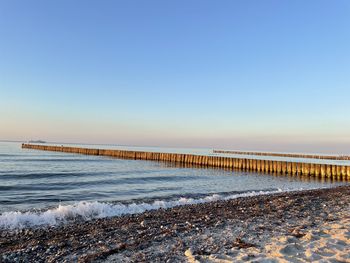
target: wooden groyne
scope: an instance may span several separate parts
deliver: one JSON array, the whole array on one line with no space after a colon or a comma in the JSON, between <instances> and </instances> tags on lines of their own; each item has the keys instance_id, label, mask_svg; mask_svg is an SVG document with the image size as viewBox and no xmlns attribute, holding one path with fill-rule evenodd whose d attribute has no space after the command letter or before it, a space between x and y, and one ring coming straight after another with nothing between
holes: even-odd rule
<instances>
[{"instance_id":1,"label":"wooden groyne","mask_svg":"<svg viewBox=\"0 0 350 263\"><path fill-rule=\"evenodd\" d=\"M262 160L250 158L236 158L219 156L197 155L192 154L170 153L151 152L124 150L102 149L85 148L61 146L40 145L28 144L22 144L22 148L39 150L63 152L90 155L108 156L117 158L141 160L163 161L212 167L235 169L243 171L249 171L265 173L276 173L281 174L311 176L322 178L331 178L335 180L350 180L350 166L348 165L325 164L315 163L308 163L288 161Z\"/></svg>"},{"instance_id":2,"label":"wooden groyne","mask_svg":"<svg viewBox=\"0 0 350 263\"><path fill-rule=\"evenodd\" d=\"M261 156L281 157L300 158L322 159L329 160L350 160L350 156L340 155L324 155L304 154L285 153L281 153L261 152L239 151L225 150L213 150L213 153L226 154L248 155Z\"/></svg>"}]
</instances>

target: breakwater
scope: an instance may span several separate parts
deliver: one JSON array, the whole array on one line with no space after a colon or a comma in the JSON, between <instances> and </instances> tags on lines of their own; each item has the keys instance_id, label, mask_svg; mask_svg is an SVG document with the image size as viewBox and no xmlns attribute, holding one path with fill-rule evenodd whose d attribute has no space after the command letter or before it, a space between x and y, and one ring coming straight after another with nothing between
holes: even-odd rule
<instances>
[{"instance_id":1,"label":"breakwater","mask_svg":"<svg viewBox=\"0 0 350 263\"><path fill-rule=\"evenodd\" d=\"M195 165L213 167L233 169L244 171L249 171L265 173L273 173L295 175L312 176L322 178L331 178L335 180L350 180L350 165L325 164L304 162L296 162L292 160L288 161L265 160L250 158L237 158L221 156L199 155L191 154L169 153L137 151L106 149L101 149L74 147L45 145L27 144L22 144L22 148L40 150L73 153L89 155L108 156L117 158L128 159L143 160L162 161Z\"/></svg>"},{"instance_id":2,"label":"breakwater","mask_svg":"<svg viewBox=\"0 0 350 263\"><path fill-rule=\"evenodd\" d=\"M340 155L326 155L306 154L286 153L281 153L261 152L240 151L224 150L213 150L213 153L226 154L248 155L261 156L283 157L298 158L308 158L315 159L336 160L350 160L350 156Z\"/></svg>"}]
</instances>

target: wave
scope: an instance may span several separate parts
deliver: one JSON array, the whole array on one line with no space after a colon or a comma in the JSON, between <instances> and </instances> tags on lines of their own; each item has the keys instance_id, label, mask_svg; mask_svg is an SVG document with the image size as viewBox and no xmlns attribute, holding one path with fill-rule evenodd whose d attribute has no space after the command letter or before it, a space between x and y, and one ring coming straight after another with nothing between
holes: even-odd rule
<instances>
[{"instance_id":1,"label":"wave","mask_svg":"<svg viewBox=\"0 0 350 263\"><path fill-rule=\"evenodd\" d=\"M56 226L63 223L71 222L75 220L83 220L87 221L92 219L119 216L130 214L137 214L152 210L156 210L161 208L165 209L183 205L200 204L214 201L235 199L241 197L249 197L277 193L282 192L282 189L271 191L254 191L224 196L217 194L210 195L202 198L187 198L183 197L176 200L165 201L163 200L157 200L151 203L112 204L94 201L94 202L81 201L71 205L60 205L56 208L41 212L35 212L31 211L23 212L17 211L5 212L0 215L0 228L5 229L18 229L31 227L48 226Z\"/></svg>"}]
</instances>

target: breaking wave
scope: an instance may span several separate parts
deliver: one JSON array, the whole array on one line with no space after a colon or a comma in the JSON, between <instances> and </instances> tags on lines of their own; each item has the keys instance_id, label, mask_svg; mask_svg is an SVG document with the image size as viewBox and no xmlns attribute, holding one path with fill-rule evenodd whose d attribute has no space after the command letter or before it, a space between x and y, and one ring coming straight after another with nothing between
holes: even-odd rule
<instances>
[{"instance_id":1,"label":"breaking wave","mask_svg":"<svg viewBox=\"0 0 350 263\"><path fill-rule=\"evenodd\" d=\"M183 205L198 204L221 200L227 200L242 197L249 197L283 192L279 188L278 190L268 191L255 191L224 196L224 195L215 194L201 198L187 198L183 197L172 201L166 201L158 200L151 203L112 204L94 201L95 202L88 202L84 201L78 202L72 205L60 205L56 208L50 209L46 211L38 212L29 211L25 212L15 211L5 212L0 215L0 228L5 229L19 229L28 227L49 226L55 226L64 223L70 222L78 219L87 221L92 219L110 217L142 213L146 211L159 209L161 208L165 209Z\"/></svg>"}]
</instances>

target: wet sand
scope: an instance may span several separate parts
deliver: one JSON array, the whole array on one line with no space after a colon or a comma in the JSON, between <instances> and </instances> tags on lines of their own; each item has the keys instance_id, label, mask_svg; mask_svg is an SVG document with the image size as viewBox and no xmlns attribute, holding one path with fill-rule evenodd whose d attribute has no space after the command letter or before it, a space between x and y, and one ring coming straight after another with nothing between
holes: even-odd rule
<instances>
[{"instance_id":1,"label":"wet sand","mask_svg":"<svg viewBox=\"0 0 350 263\"><path fill-rule=\"evenodd\" d=\"M350 262L350 185L335 188L303 191L245 198L194 205L183 206L165 210L150 211L143 214L95 220L42 229L25 229L16 231L0 230L0 262L245 262L249 261L256 262Z\"/></svg>"}]
</instances>

